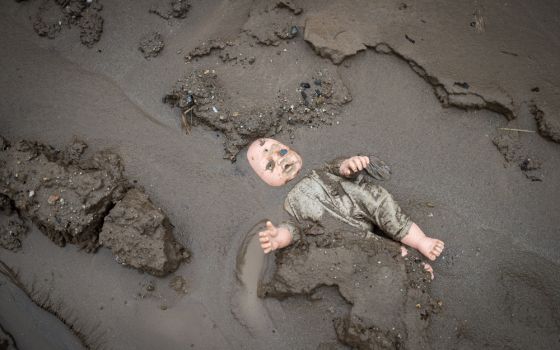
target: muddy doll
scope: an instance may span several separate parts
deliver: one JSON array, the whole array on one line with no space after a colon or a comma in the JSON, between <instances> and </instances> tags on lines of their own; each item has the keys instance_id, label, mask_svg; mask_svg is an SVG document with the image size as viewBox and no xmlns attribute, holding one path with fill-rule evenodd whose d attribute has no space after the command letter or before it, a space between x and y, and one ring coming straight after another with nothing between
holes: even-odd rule
<instances>
[{"instance_id":1,"label":"muddy doll","mask_svg":"<svg viewBox=\"0 0 560 350\"><path fill-rule=\"evenodd\" d=\"M320 169L313 170L302 178L287 195L283 208L298 222L305 220L320 222L324 215L328 215L361 230L372 236L374 227L378 227L387 237L417 250L429 259L434 261L442 252L445 244L440 240L428 237L401 209L391 195L382 187L371 182L358 181L364 171L373 172L370 157L362 156L335 159ZM248 147L247 156L249 163L258 176L270 186L281 186L297 177L302 167L303 161L299 154L282 143L270 138L263 138L255 141ZM259 233L260 244L265 253L288 246L300 238L300 232L297 226L290 222L282 223L276 226L268 220L265 230ZM403 256L407 250L403 248ZM383 171L383 166L377 168Z\"/></svg>"}]
</instances>

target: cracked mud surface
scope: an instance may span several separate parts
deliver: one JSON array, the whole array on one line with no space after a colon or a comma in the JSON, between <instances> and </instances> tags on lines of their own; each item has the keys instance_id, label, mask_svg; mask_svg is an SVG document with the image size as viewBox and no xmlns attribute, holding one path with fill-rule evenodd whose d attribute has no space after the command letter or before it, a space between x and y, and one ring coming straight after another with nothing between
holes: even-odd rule
<instances>
[{"instance_id":1,"label":"cracked mud surface","mask_svg":"<svg viewBox=\"0 0 560 350\"><path fill-rule=\"evenodd\" d=\"M125 349L226 348L297 348L344 349L331 320L339 317L340 330L348 329L350 306L334 287L319 287L313 295L249 300L250 313L237 313L235 265L237 248L250 228L263 219L282 221L282 201L289 188L269 189L254 177L240 150L235 163L222 160L226 136L193 115L193 126L185 136L180 108L172 108L161 101L179 79L197 71L216 71L216 89L224 92L224 108L247 110L303 103L301 82L311 85L304 93L313 98L313 74L325 70L341 80L352 98L331 121L286 126L275 135L303 154L305 171L341 154L376 154L393 166L393 177L385 186L425 231L446 241L446 252L433 266L436 276L430 292L444 301L442 312L429 317L426 342L434 349L468 349L475 348L556 349L559 331L557 303L560 293L556 277L560 269L558 226L560 160L552 121L557 85L556 3L551 1L495 3L477 0L452 5L442 2L355 2L352 9L345 2L317 1L192 1L185 19L168 16L170 3L141 0L133 2L103 1L104 33L92 50L78 43L79 27L63 28L53 41L35 35L31 24L42 1L2 1L0 17L5 55L0 55L0 88L6 103L0 104L2 135L12 140L35 140L62 150L75 134L94 150L109 149L121 157L129 181L141 184L156 208L161 206L175 227L176 240L194 251L190 264L181 264L175 273L160 278L118 266L110 249L98 249L97 254L86 254L70 243L61 249L27 219L28 231L17 253L0 247L1 259L15 268L24 284L64 305L63 319L99 339L101 347ZM0 282L0 316L15 315L0 322L22 348L34 339L44 348L61 349L62 331L44 310L35 324L53 327L30 327L29 305L11 302L13 290ZM307 19L332 19L323 25L349 25L351 30L337 34L351 44L356 37L368 48L335 64L328 58L319 56L305 37ZM140 35L154 31L165 37L165 50L148 62L137 49ZM491 140L509 134L519 146L515 160L507 162ZM187 283L187 295L174 290L173 278L180 275ZM157 3L168 20L148 11ZM528 181L524 171L540 176L544 181ZM355 332L370 333L354 318ZM442 107L442 103L464 105L467 110ZM203 42L218 46L206 53ZM52 1L55 16L62 10ZM154 291L144 289L153 280Z\"/></svg>"}]
</instances>

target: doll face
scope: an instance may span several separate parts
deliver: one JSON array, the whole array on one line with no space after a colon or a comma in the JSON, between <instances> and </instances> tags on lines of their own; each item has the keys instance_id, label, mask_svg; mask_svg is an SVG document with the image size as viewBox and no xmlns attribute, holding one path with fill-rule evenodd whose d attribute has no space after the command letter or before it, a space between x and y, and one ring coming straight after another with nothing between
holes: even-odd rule
<instances>
[{"instance_id":1,"label":"doll face","mask_svg":"<svg viewBox=\"0 0 560 350\"><path fill-rule=\"evenodd\" d=\"M255 172L263 181L272 186L281 186L296 177L301 169L302 165L302 160L299 154L292 150L287 146L273 139L266 138L262 138L253 142L249 147L247 154L248 161Z\"/></svg>"}]
</instances>

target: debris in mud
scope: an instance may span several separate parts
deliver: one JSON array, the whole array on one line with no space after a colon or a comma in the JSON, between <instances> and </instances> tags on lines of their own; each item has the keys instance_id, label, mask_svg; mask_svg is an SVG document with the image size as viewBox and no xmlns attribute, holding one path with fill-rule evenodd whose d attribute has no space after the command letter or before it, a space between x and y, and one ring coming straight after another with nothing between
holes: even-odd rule
<instances>
[{"instance_id":1,"label":"debris in mud","mask_svg":"<svg viewBox=\"0 0 560 350\"><path fill-rule=\"evenodd\" d=\"M203 42L192 50L185 56L185 60L188 62L195 58L205 56L210 54L214 50L221 50L225 48L227 44L220 40L209 40Z\"/></svg>"},{"instance_id":2,"label":"debris in mud","mask_svg":"<svg viewBox=\"0 0 560 350\"><path fill-rule=\"evenodd\" d=\"M174 239L172 232L172 226L164 213L155 207L143 191L134 188L129 190L104 219L103 227L99 235L99 242L104 246L111 249L118 263L136 268L157 276L163 276L177 269L180 263L190 256L183 246Z\"/></svg>"},{"instance_id":3,"label":"debris in mud","mask_svg":"<svg viewBox=\"0 0 560 350\"><path fill-rule=\"evenodd\" d=\"M322 57L326 57L332 60L333 64L339 64L347 57L355 55L358 52L366 49L362 39L355 33L345 28L343 23L334 18L322 16L308 16L305 23L304 39L311 44L316 53Z\"/></svg>"},{"instance_id":4,"label":"debris in mud","mask_svg":"<svg viewBox=\"0 0 560 350\"><path fill-rule=\"evenodd\" d=\"M183 294L184 295L188 293L187 284L186 280L181 276L175 276L170 280L169 285L169 287L174 290L179 294Z\"/></svg>"},{"instance_id":5,"label":"debris in mud","mask_svg":"<svg viewBox=\"0 0 560 350\"><path fill-rule=\"evenodd\" d=\"M271 136L284 131L291 133L297 126L317 127L321 125L332 125L334 118L339 115L341 106L351 101L350 93L338 76L333 75L327 70L318 71L315 75L309 77L309 81L320 80L321 84L315 87L318 92L307 94L302 94L303 90L292 90L280 93L278 102L271 106L264 106L248 107L235 105L235 101L231 96L222 86L214 70L197 70L178 81L172 92L163 97L163 102L179 108L182 115L182 122L187 130L191 127L201 123L224 134L226 158L233 160L241 148L257 138L265 136Z\"/></svg>"},{"instance_id":6,"label":"debris in mud","mask_svg":"<svg viewBox=\"0 0 560 350\"><path fill-rule=\"evenodd\" d=\"M555 142L560 143L560 123L555 120L549 118L545 118L545 113L540 109L533 103L530 107L530 111L536 120L539 132L540 135L551 140Z\"/></svg>"},{"instance_id":7,"label":"debris in mud","mask_svg":"<svg viewBox=\"0 0 560 350\"><path fill-rule=\"evenodd\" d=\"M485 21L480 9L476 8L473 13L473 20L470 24L471 27L475 28L476 32L481 33L485 32Z\"/></svg>"},{"instance_id":8,"label":"debris in mud","mask_svg":"<svg viewBox=\"0 0 560 350\"><path fill-rule=\"evenodd\" d=\"M63 27L67 27L78 26L80 30L80 39L82 43L88 47L91 47L100 40L103 30L103 18L99 13L102 9L102 5L96 0L89 2L81 0L43 0L39 6L37 13L33 18L33 27L36 33L40 36L44 36L52 39L56 37Z\"/></svg>"},{"instance_id":9,"label":"debris in mud","mask_svg":"<svg viewBox=\"0 0 560 350\"><path fill-rule=\"evenodd\" d=\"M469 85L467 82L454 82L454 84L452 85L460 87L466 90L468 90L470 86Z\"/></svg>"},{"instance_id":10,"label":"debris in mud","mask_svg":"<svg viewBox=\"0 0 560 350\"><path fill-rule=\"evenodd\" d=\"M275 297L281 299L296 295L310 295L320 286L337 286L342 297L353 306L348 317L334 320L336 333L341 342L352 347L361 348L409 348L409 344L426 345L426 329L429 325L429 319L425 316L438 311L430 305L436 305L429 296L430 277L421 264L421 260L410 255L405 258L401 257L398 243L376 236L365 238L363 232L334 223L327 230L322 226L312 225L305 230L314 230L313 235L304 235L302 241L276 252L276 268L272 275L264 278L259 284L258 293L259 297Z\"/></svg>"},{"instance_id":11,"label":"debris in mud","mask_svg":"<svg viewBox=\"0 0 560 350\"><path fill-rule=\"evenodd\" d=\"M182 246L173 239L172 226L165 215L153 205L141 190L131 187L123 174L124 169L118 156L109 152L99 152L86 159L81 157L87 145L77 139L63 151L36 142L20 141L12 145L0 136L0 198L6 197L18 213L30 220L57 245L76 244L90 252L96 250L101 242L118 254L117 260L159 276L172 271L189 255Z\"/></svg>"},{"instance_id":12,"label":"debris in mud","mask_svg":"<svg viewBox=\"0 0 560 350\"><path fill-rule=\"evenodd\" d=\"M412 43L413 44L415 44L416 41L410 37L406 34L405 35L405 39Z\"/></svg>"},{"instance_id":13,"label":"debris in mud","mask_svg":"<svg viewBox=\"0 0 560 350\"><path fill-rule=\"evenodd\" d=\"M523 154L524 152L519 140L519 136L517 132L512 132L514 133L501 134L493 138L493 142L496 146L507 162L516 162L519 166L519 167L527 178L532 181L543 181L543 175L537 172L542 168L542 163L538 160Z\"/></svg>"},{"instance_id":14,"label":"debris in mud","mask_svg":"<svg viewBox=\"0 0 560 350\"><path fill-rule=\"evenodd\" d=\"M8 197L0 194L0 246L7 250L18 251L22 245L22 240L27 231L27 227L14 209L12 204Z\"/></svg>"},{"instance_id":15,"label":"debris in mud","mask_svg":"<svg viewBox=\"0 0 560 350\"><path fill-rule=\"evenodd\" d=\"M497 136L492 139L492 141L507 162L510 162L518 158L518 154L520 151L519 136L515 133L510 133L506 134L502 134Z\"/></svg>"},{"instance_id":16,"label":"debris in mud","mask_svg":"<svg viewBox=\"0 0 560 350\"><path fill-rule=\"evenodd\" d=\"M164 19L168 20L172 18L176 18L181 19L186 18L191 6L189 0L171 0L166 4L160 4L152 6L149 10L149 12L155 14L160 17Z\"/></svg>"},{"instance_id":17,"label":"debris in mud","mask_svg":"<svg viewBox=\"0 0 560 350\"><path fill-rule=\"evenodd\" d=\"M156 32L152 32L145 35L140 39L139 48L145 58L147 59L158 56L161 51L162 51L164 47L164 43L163 38L160 33Z\"/></svg>"},{"instance_id":18,"label":"debris in mud","mask_svg":"<svg viewBox=\"0 0 560 350\"><path fill-rule=\"evenodd\" d=\"M248 20L243 27L244 31L256 39L259 44L266 45L278 46L282 40L288 40L294 38L299 32L298 26L302 24L294 17L302 13L303 9L295 4L291 1L262 1L251 10Z\"/></svg>"}]
</instances>

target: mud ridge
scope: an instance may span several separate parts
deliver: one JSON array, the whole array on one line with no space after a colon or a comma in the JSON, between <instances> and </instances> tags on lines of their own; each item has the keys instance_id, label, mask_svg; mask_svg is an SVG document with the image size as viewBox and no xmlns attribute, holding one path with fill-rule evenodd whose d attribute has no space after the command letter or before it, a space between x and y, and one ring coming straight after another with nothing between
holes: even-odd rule
<instances>
[{"instance_id":1,"label":"mud ridge","mask_svg":"<svg viewBox=\"0 0 560 350\"><path fill-rule=\"evenodd\" d=\"M12 334L10 333L0 324L0 349L7 350L18 350L18 347L16 342Z\"/></svg>"},{"instance_id":2,"label":"mud ridge","mask_svg":"<svg viewBox=\"0 0 560 350\"><path fill-rule=\"evenodd\" d=\"M32 288L26 287L21 281L17 272L7 265L4 261L0 260L0 273L7 278L10 282L21 290L37 306L53 315L68 327L68 328L80 341L84 348L89 349L97 349L102 347L101 335L96 334L96 327L90 331L85 331L77 325L77 320L70 321L71 315L63 315L63 313L69 313L62 307L62 303L54 304L47 293L41 294Z\"/></svg>"},{"instance_id":3,"label":"mud ridge","mask_svg":"<svg viewBox=\"0 0 560 350\"><path fill-rule=\"evenodd\" d=\"M406 62L410 66L412 70L430 85L432 86L434 93L443 107L454 107L466 110L477 110L486 109L501 114L508 120L514 120L516 116L513 111L513 101L510 101L510 107L498 101L487 100L484 96L474 92L465 91L464 93L458 93L449 91L444 84L440 82L438 78L430 74L414 60L399 53L386 43L380 43L374 46L365 46L371 49L378 53L385 54L391 54ZM466 83L456 83L455 86L460 86L467 91L470 86Z\"/></svg>"},{"instance_id":4,"label":"mud ridge","mask_svg":"<svg viewBox=\"0 0 560 350\"><path fill-rule=\"evenodd\" d=\"M89 158L81 157L88 145L76 139L63 152L37 142L20 141L12 146L0 136L0 180L0 194L10 199L19 213L30 220L57 245L62 246L68 243L75 244L89 252L94 252L101 245L111 248L119 263L142 270L157 276L162 276L176 270L180 263L188 259L190 254L173 236L173 227L165 214L154 206L142 189L132 186L124 176L124 168L118 155L105 151L97 152Z\"/></svg>"}]
</instances>

